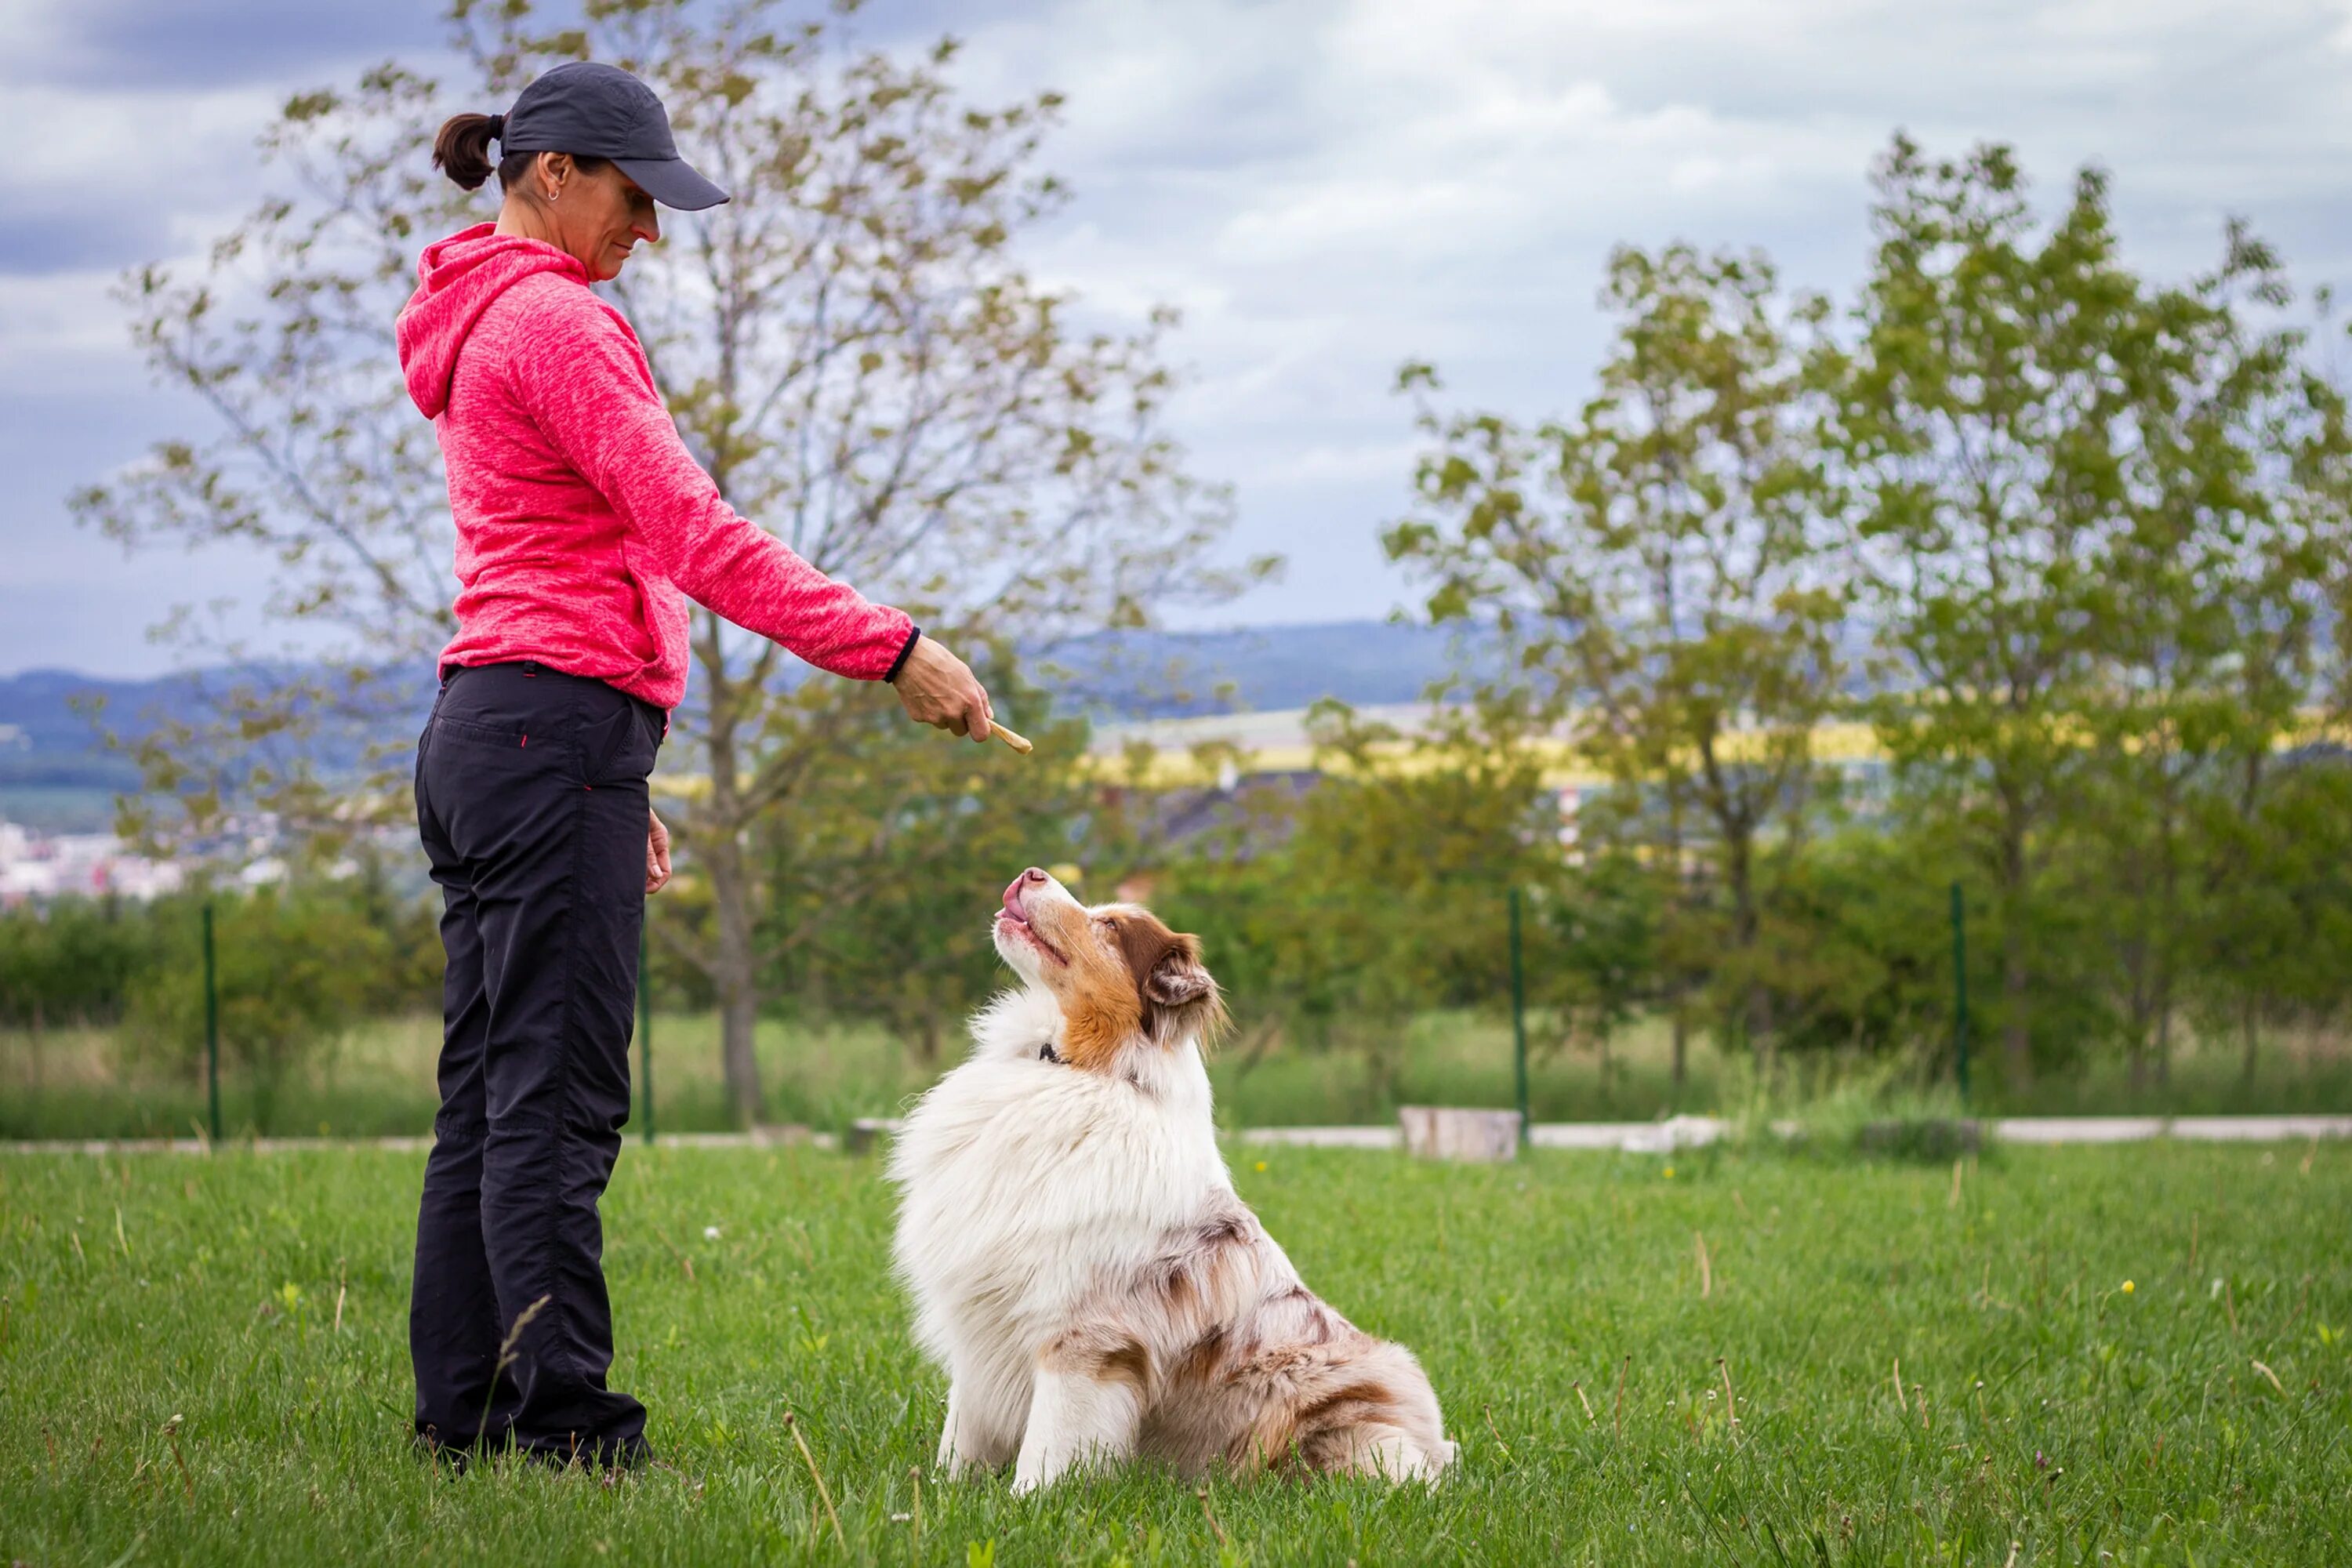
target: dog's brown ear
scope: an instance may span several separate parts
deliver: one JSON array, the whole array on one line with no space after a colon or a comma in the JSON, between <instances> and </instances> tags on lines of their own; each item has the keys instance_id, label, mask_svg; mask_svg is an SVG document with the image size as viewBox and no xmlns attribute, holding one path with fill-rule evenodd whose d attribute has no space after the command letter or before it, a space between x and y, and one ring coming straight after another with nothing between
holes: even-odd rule
<instances>
[{"instance_id":1,"label":"dog's brown ear","mask_svg":"<svg viewBox=\"0 0 2352 1568\"><path fill-rule=\"evenodd\" d=\"M1181 933L1151 970L1145 984L1148 1030L1155 1038L1170 1043L1190 1032L1204 1048L1214 1047L1229 1020L1218 987L1201 959L1198 938Z\"/></svg>"},{"instance_id":2,"label":"dog's brown ear","mask_svg":"<svg viewBox=\"0 0 2352 1568\"><path fill-rule=\"evenodd\" d=\"M1150 968L1141 985L1147 1001L1173 1008L1195 1002L1214 994L1216 984L1200 960L1198 940L1190 934L1173 934L1173 942Z\"/></svg>"},{"instance_id":3,"label":"dog's brown ear","mask_svg":"<svg viewBox=\"0 0 2352 1568\"><path fill-rule=\"evenodd\" d=\"M1171 931L1155 917L1140 911L1117 921L1120 943L1144 1007L1144 1032L1160 1040L1188 1026L1198 1028L1205 1042L1222 1027L1225 1016L1215 983L1202 961L1199 940L1193 935Z\"/></svg>"}]
</instances>

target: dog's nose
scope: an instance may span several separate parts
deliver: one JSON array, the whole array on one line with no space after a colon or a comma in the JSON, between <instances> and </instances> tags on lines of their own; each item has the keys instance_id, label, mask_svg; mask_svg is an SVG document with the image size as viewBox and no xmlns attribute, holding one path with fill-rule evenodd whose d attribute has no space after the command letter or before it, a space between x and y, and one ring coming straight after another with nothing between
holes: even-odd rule
<instances>
[{"instance_id":1,"label":"dog's nose","mask_svg":"<svg viewBox=\"0 0 2352 1568\"><path fill-rule=\"evenodd\" d=\"M1032 865L1022 873L1020 879L1024 883L1041 884L1048 880L1048 874L1040 868Z\"/></svg>"}]
</instances>

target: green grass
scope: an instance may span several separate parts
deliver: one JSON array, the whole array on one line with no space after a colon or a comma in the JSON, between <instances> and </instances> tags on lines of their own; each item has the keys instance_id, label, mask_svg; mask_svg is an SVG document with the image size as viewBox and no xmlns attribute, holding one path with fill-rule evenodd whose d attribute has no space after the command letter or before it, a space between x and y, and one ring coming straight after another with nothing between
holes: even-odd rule
<instances>
[{"instance_id":1,"label":"green grass","mask_svg":"<svg viewBox=\"0 0 2352 1568\"><path fill-rule=\"evenodd\" d=\"M1231 1126L1390 1122L1399 1102L1509 1106L1514 1094L1507 1022L1477 1014L1441 1011L1414 1019L1390 1069L1381 1072L1362 1053L1282 1047L1257 1058L1237 1046L1212 1063L1223 1114ZM143 1070L106 1030L54 1028L42 1037L0 1030L0 1138L187 1136L207 1112L202 1082ZM419 1016L374 1020L321 1052L264 1100L233 1067L223 1079L224 1129L230 1133L358 1135L425 1132L431 1129L438 1018ZM2352 1057L2340 1038L2314 1037L2270 1043L2253 1084L2242 1084L2235 1046L2182 1050L2167 1084L2132 1089L2118 1063L2042 1080L2026 1100L1985 1108L2028 1114L2352 1110ZM1689 1079L1678 1092L1672 1081L1667 1029L1653 1020L1622 1030L1605 1062L1591 1052L1541 1055L1532 1063L1530 1105L1538 1121L1648 1120L1673 1110L1736 1112L1755 1097L1744 1059L1732 1063L1699 1037L1689 1049ZM767 1018L757 1034L770 1120L839 1129L855 1117L891 1114L946 1064L923 1064L887 1032L875 1026L815 1026ZM710 1014L660 1015L654 1030L656 1122L675 1131L730 1126L719 1067L718 1018ZM1778 1093L1784 1100L1816 1093L1857 1065L1837 1061ZM960 1060L962 1042L950 1039L944 1056ZM1862 1077L1884 1080L1888 1069L1864 1068Z\"/></svg>"},{"instance_id":2,"label":"green grass","mask_svg":"<svg viewBox=\"0 0 2352 1568\"><path fill-rule=\"evenodd\" d=\"M2009 1151L1960 1170L1731 1152L1675 1161L1560 1154L1496 1168L1424 1167L1388 1155L1237 1149L1240 1184L1311 1281L1359 1321L1421 1352L1464 1449L1459 1470L1435 1492L1338 1481L1212 1485L1207 1514L1192 1487L1141 1468L1015 1502L1003 1478L952 1486L928 1478L944 1387L913 1355L884 1259L892 1204L872 1162L808 1151L629 1150L606 1204L623 1385L647 1399L667 1467L619 1482L499 1467L449 1479L408 1451L404 1310L418 1156L331 1149L274 1156L0 1157L0 1559L50 1565L152 1563L1038 1562L1992 1563L2092 1563L2352 1562L2351 1147L2270 1149L2188 1146ZM838 1508L847 1552L837 1549L783 1415L796 1415ZM921 1538L912 1525L915 1468L924 1468Z\"/></svg>"}]
</instances>

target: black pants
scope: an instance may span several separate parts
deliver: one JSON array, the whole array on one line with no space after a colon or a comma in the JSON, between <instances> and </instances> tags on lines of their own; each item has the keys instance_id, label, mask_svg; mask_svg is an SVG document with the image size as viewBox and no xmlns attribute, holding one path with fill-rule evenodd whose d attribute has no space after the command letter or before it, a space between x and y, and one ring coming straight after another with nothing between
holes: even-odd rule
<instances>
[{"instance_id":1,"label":"black pants","mask_svg":"<svg viewBox=\"0 0 2352 1568\"><path fill-rule=\"evenodd\" d=\"M661 710L596 681L518 663L450 671L419 744L415 787L421 837L445 899L445 1043L437 1074L441 1099L421 1202L410 1322L418 1433L439 1446L507 1445L551 1457L626 1462L643 1455L644 1406L605 1385L614 1345L597 1206L616 1159L630 1105L628 1062L642 921L649 776L665 726Z\"/></svg>"}]
</instances>

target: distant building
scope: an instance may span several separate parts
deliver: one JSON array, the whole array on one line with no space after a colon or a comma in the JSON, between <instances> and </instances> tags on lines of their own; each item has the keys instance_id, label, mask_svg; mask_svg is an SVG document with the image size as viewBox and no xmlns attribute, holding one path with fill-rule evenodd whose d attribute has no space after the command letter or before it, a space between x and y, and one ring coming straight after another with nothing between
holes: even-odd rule
<instances>
[{"instance_id":1,"label":"distant building","mask_svg":"<svg viewBox=\"0 0 2352 1568\"><path fill-rule=\"evenodd\" d=\"M8 908L60 898L116 896L143 901L179 890L185 883L185 868L176 861L153 859L128 852L120 839L111 834L39 835L17 824L0 821L0 906Z\"/></svg>"}]
</instances>

